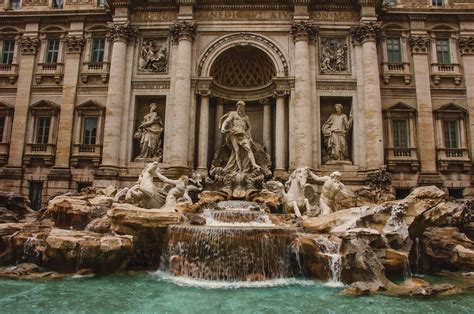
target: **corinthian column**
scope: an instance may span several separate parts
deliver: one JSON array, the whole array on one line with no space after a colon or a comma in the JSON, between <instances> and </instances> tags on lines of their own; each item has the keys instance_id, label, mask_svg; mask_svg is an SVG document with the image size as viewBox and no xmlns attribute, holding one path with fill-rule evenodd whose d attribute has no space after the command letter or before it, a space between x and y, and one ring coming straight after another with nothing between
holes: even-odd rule
<instances>
[{"instance_id":1,"label":"corinthian column","mask_svg":"<svg viewBox=\"0 0 474 314\"><path fill-rule=\"evenodd\" d=\"M471 154L471 158L474 158L474 37L459 37L458 42L459 47L462 57L462 61L464 73L464 79L466 87L466 94L468 110L470 124L468 126L469 138L471 142L470 144Z\"/></svg>"},{"instance_id":2,"label":"corinthian column","mask_svg":"<svg viewBox=\"0 0 474 314\"><path fill-rule=\"evenodd\" d=\"M382 111L381 101L379 67L378 57L376 43L377 38L380 32L380 24L372 22L362 22L357 26L352 28L351 32L353 40L358 42L362 45L363 65L362 63L363 73L363 83L365 115L366 149L367 169L376 169L381 167L384 163Z\"/></svg>"},{"instance_id":3,"label":"corinthian column","mask_svg":"<svg viewBox=\"0 0 474 314\"><path fill-rule=\"evenodd\" d=\"M107 39L112 41L112 52L110 70L110 75L106 107L106 113L104 131L102 164L100 168L117 168L119 164L120 148L120 137L121 131L124 100L124 92L125 70L127 46L128 41L135 39L138 31L127 23L123 24L109 23L108 28Z\"/></svg>"},{"instance_id":4,"label":"corinthian column","mask_svg":"<svg viewBox=\"0 0 474 314\"><path fill-rule=\"evenodd\" d=\"M199 128L198 149L198 170L203 176L207 175L207 167L208 153L209 129L209 102L210 90L199 90L198 92L201 97L200 110Z\"/></svg>"},{"instance_id":5,"label":"corinthian column","mask_svg":"<svg viewBox=\"0 0 474 314\"><path fill-rule=\"evenodd\" d=\"M169 28L173 38L178 41L176 70L174 80L174 88L175 92L174 99L174 104L166 110L171 110L170 114L166 116L172 121L167 121L167 125L171 126L165 132L165 145L168 149L164 153L164 162L170 166L170 170L179 173L186 172L188 168L188 157L189 137L191 131L189 127L190 123L191 97L191 77L192 45L196 32L196 27L192 21L179 21Z\"/></svg>"},{"instance_id":6,"label":"corinthian column","mask_svg":"<svg viewBox=\"0 0 474 314\"><path fill-rule=\"evenodd\" d=\"M422 176L436 173L436 158L433 115L432 104L431 88L430 84L431 80L430 75L429 52L430 52L431 40L428 36L421 35L419 36L409 36L409 42L413 56L414 74L416 91L418 127L417 131L418 135L418 147L421 166L421 171L420 180L424 180Z\"/></svg>"},{"instance_id":7,"label":"corinthian column","mask_svg":"<svg viewBox=\"0 0 474 314\"><path fill-rule=\"evenodd\" d=\"M19 72L17 86L17 93L15 101L14 126L12 130L10 142L8 167L20 167L22 164L22 156L25 143L26 124L28 113L28 108L30 100L30 96L35 60L35 56L40 43L37 37L30 36L21 36L17 42L20 48L20 52L22 56L19 68Z\"/></svg>"},{"instance_id":8,"label":"corinthian column","mask_svg":"<svg viewBox=\"0 0 474 314\"><path fill-rule=\"evenodd\" d=\"M69 168L69 163L71 151L72 132L72 128L74 117L74 109L79 72L81 52L84 45L84 40L81 35L76 36L70 35L65 40L66 52L67 56L65 60L64 82L63 91L61 102L61 111L59 121L55 168Z\"/></svg>"},{"instance_id":9,"label":"corinthian column","mask_svg":"<svg viewBox=\"0 0 474 314\"><path fill-rule=\"evenodd\" d=\"M311 89L311 80L309 50L309 40L315 36L316 30L314 26L308 21L299 21L293 23L290 32L294 40L294 62L295 84L293 125L291 126L294 130L293 135L293 156L291 164L291 168L306 167L311 167L312 163L312 120Z\"/></svg>"},{"instance_id":10,"label":"corinthian column","mask_svg":"<svg viewBox=\"0 0 474 314\"><path fill-rule=\"evenodd\" d=\"M286 154L285 150L286 146L286 139L285 116L285 97L290 93L286 90L276 90L275 93L276 102L275 125L274 130L275 128L275 175L286 172Z\"/></svg>"}]
</instances>

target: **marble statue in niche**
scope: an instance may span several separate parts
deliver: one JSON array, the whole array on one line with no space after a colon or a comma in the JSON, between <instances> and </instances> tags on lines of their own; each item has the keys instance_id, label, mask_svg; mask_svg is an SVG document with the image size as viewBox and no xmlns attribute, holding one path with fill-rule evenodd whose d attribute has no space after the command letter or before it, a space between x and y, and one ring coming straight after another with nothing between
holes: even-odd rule
<instances>
[{"instance_id":1,"label":"marble statue in niche","mask_svg":"<svg viewBox=\"0 0 474 314\"><path fill-rule=\"evenodd\" d=\"M336 104L334 107L335 111L324 123L322 127L322 133L324 140L324 144L326 148L326 159L327 163L348 161L348 140L347 138L348 132L351 128L353 123L352 111L348 119L346 114L343 113L343 108L342 104Z\"/></svg>"},{"instance_id":2,"label":"marble statue in niche","mask_svg":"<svg viewBox=\"0 0 474 314\"><path fill-rule=\"evenodd\" d=\"M167 68L168 58L168 52L167 45L165 40L149 39L143 39L141 50L140 69L141 71L158 72L166 72Z\"/></svg>"},{"instance_id":3,"label":"marble statue in niche","mask_svg":"<svg viewBox=\"0 0 474 314\"><path fill-rule=\"evenodd\" d=\"M245 101L238 101L236 105L236 111L233 111L223 116L221 120L221 132L226 134L226 141L231 149L232 151L231 155L224 170L225 171L232 171L247 172L251 170L256 170L261 168L256 162L255 157L252 151L251 144L253 141L251 135L251 127L249 118L245 113Z\"/></svg>"},{"instance_id":4,"label":"marble statue in niche","mask_svg":"<svg viewBox=\"0 0 474 314\"><path fill-rule=\"evenodd\" d=\"M157 103L150 103L150 112L145 115L137 130L134 135L134 137L140 140L140 154L135 160L151 159L159 161L162 161L163 149L162 136L164 128L163 122L157 111L158 107Z\"/></svg>"},{"instance_id":5,"label":"marble statue in niche","mask_svg":"<svg viewBox=\"0 0 474 314\"><path fill-rule=\"evenodd\" d=\"M347 45L345 39L321 39L320 64L320 70L321 74L332 74L343 73L347 72L348 68L347 55Z\"/></svg>"}]
</instances>

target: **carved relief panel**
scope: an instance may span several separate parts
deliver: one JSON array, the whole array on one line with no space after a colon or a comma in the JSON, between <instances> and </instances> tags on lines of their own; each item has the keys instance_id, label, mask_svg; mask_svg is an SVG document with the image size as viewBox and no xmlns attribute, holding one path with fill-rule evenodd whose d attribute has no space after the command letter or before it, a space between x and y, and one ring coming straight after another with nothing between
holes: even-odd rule
<instances>
[{"instance_id":1,"label":"carved relief panel","mask_svg":"<svg viewBox=\"0 0 474 314\"><path fill-rule=\"evenodd\" d=\"M138 67L138 71L142 73L149 73L166 74L168 70L169 50L168 38L142 38L140 46Z\"/></svg>"},{"instance_id":2,"label":"carved relief panel","mask_svg":"<svg viewBox=\"0 0 474 314\"><path fill-rule=\"evenodd\" d=\"M350 67L348 45L346 38L320 38L319 53L319 66L320 74L350 74Z\"/></svg>"}]
</instances>

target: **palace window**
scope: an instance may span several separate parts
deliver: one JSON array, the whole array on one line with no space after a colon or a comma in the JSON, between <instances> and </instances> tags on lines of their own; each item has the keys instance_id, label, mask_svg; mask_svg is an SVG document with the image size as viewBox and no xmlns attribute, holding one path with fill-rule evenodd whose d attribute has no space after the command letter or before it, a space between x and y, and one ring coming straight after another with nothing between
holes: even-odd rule
<instances>
[{"instance_id":1,"label":"palace window","mask_svg":"<svg viewBox=\"0 0 474 314\"><path fill-rule=\"evenodd\" d=\"M18 10L21 9L21 0L10 0L10 9L14 10Z\"/></svg>"},{"instance_id":2,"label":"palace window","mask_svg":"<svg viewBox=\"0 0 474 314\"><path fill-rule=\"evenodd\" d=\"M74 130L74 138L73 153L71 159L74 167L81 167L92 164L92 166L99 166L101 158L101 145L102 127L105 108L99 104L91 100L90 100L76 107L75 115L75 119L78 123Z\"/></svg>"},{"instance_id":3,"label":"palace window","mask_svg":"<svg viewBox=\"0 0 474 314\"><path fill-rule=\"evenodd\" d=\"M459 148L459 121L457 120L444 120L443 122L444 134L444 139L445 147L451 149L455 149Z\"/></svg>"},{"instance_id":4,"label":"palace window","mask_svg":"<svg viewBox=\"0 0 474 314\"><path fill-rule=\"evenodd\" d=\"M450 49L450 43L448 38L444 38L442 39L436 39L436 43L437 63L440 64L451 64Z\"/></svg>"},{"instance_id":5,"label":"palace window","mask_svg":"<svg viewBox=\"0 0 474 314\"><path fill-rule=\"evenodd\" d=\"M443 6L443 0L432 0L431 3L432 1L432 6Z\"/></svg>"},{"instance_id":6,"label":"palace window","mask_svg":"<svg viewBox=\"0 0 474 314\"><path fill-rule=\"evenodd\" d=\"M90 61L94 63L99 63L103 62L104 58L105 44L105 38L93 38L92 40L91 59Z\"/></svg>"},{"instance_id":7,"label":"palace window","mask_svg":"<svg viewBox=\"0 0 474 314\"><path fill-rule=\"evenodd\" d=\"M387 39L387 44L388 62L391 64L402 63L401 46L400 38L398 37L390 37L388 38Z\"/></svg>"},{"instance_id":8,"label":"palace window","mask_svg":"<svg viewBox=\"0 0 474 314\"><path fill-rule=\"evenodd\" d=\"M36 122L35 140L35 144L48 144L49 140L49 136L51 121L51 117L37 117Z\"/></svg>"},{"instance_id":9,"label":"palace window","mask_svg":"<svg viewBox=\"0 0 474 314\"><path fill-rule=\"evenodd\" d=\"M85 118L84 118L82 134L82 144L87 145L96 145L97 127L98 117L87 117Z\"/></svg>"},{"instance_id":10,"label":"palace window","mask_svg":"<svg viewBox=\"0 0 474 314\"><path fill-rule=\"evenodd\" d=\"M397 149L405 149L409 148L409 121L406 119L393 119L392 122L393 147Z\"/></svg>"},{"instance_id":11,"label":"palace window","mask_svg":"<svg viewBox=\"0 0 474 314\"><path fill-rule=\"evenodd\" d=\"M61 9L63 8L64 4L64 0L52 0L52 8Z\"/></svg>"},{"instance_id":12,"label":"palace window","mask_svg":"<svg viewBox=\"0 0 474 314\"><path fill-rule=\"evenodd\" d=\"M0 116L0 143L3 142L4 136L5 127L6 121L6 117L4 116Z\"/></svg>"},{"instance_id":13,"label":"palace window","mask_svg":"<svg viewBox=\"0 0 474 314\"><path fill-rule=\"evenodd\" d=\"M106 4L106 0L98 0L97 3L98 7L104 7Z\"/></svg>"},{"instance_id":14,"label":"palace window","mask_svg":"<svg viewBox=\"0 0 474 314\"><path fill-rule=\"evenodd\" d=\"M13 62L14 51L15 41L11 39L9 40L4 40L3 42L1 54L1 58L2 64L12 64Z\"/></svg>"},{"instance_id":15,"label":"palace window","mask_svg":"<svg viewBox=\"0 0 474 314\"><path fill-rule=\"evenodd\" d=\"M59 43L60 43L59 39L49 39L47 42L46 58L45 62L48 63L57 63L58 59L59 51Z\"/></svg>"},{"instance_id":16,"label":"palace window","mask_svg":"<svg viewBox=\"0 0 474 314\"><path fill-rule=\"evenodd\" d=\"M436 125L437 158L439 171L443 172L452 170L459 171L464 171L470 169L471 165L470 158L468 152L466 123L467 115L467 111L459 105L451 103L446 105L435 111Z\"/></svg>"},{"instance_id":17,"label":"palace window","mask_svg":"<svg viewBox=\"0 0 474 314\"><path fill-rule=\"evenodd\" d=\"M416 125L415 121L416 115L416 110L412 107L403 103L398 103L391 107L384 110L385 128L385 155L388 168L393 171L417 171L420 164L418 158L416 144Z\"/></svg>"}]
</instances>

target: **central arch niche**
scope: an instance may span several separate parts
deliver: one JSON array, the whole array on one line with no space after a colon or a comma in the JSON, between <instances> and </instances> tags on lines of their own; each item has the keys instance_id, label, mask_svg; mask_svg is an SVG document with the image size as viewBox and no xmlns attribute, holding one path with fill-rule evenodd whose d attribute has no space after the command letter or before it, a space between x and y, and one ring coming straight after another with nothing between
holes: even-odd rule
<instances>
[{"instance_id":1,"label":"central arch niche","mask_svg":"<svg viewBox=\"0 0 474 314\"><path fill-rule=\"evenodd\" d=\"M273 93L274 87L273 79L276 75L276 69L274 63L266 53L255 47L247 45L231 47L221 53L213 63L210 72L212 79L212 84L211 88L214 95L229 99L236 99L256 100L269 96Z\"/></svg>"},{"instance_id":2,"label":"central arch niche","mask_svg":"<svg viewBox=\"0 0 474 314\"><path fill-rule=\"evenodd\" d=\"M239 89L248 88L262 88L272 83L272 79L276 74L276 70L271 60L264 52L257 48L249 46L239 46L227 50L218 57L211 68L211 75L215 83L224 88L235 88Z\"/></svg>"}]
</instances>

